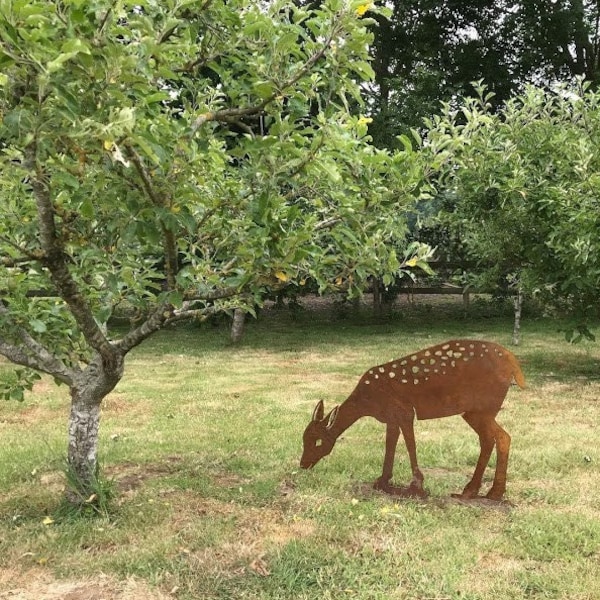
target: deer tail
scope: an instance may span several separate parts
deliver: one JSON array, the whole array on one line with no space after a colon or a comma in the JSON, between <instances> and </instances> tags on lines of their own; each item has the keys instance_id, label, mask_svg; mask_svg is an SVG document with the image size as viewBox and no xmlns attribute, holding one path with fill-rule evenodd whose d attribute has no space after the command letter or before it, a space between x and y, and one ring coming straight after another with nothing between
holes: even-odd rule
<instances>
[{"instance_id":1,"label":"deer tail","mask_svg":"<svg viewBox=\"0 0 600 600\"><path fill-rule=\"evenodd\" d=\"M526 384L524 375L522 371L519 363L515 356L511 352L507 352L507 356L511 365L512 369L512 373L515 380L517 384L520 388L525 388Z\"/></svg>"}]
</instances>

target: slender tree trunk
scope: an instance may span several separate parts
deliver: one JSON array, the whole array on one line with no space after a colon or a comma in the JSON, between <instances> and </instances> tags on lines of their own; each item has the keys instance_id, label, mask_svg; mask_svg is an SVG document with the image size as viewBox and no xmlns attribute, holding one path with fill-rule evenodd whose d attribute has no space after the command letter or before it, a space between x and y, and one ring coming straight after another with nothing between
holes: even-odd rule
<instances>
[{"instance_id":1,"label":"slender tree trunk","mask_svg":"<svg viewBox=\"0 0 600 600\"><path fill-rule=\"evenodd\" d=\"M240 341L243 335L246 315L244 311L238 308L236 308L233 315L233 319L230 336L232 343L236 344Z\"/></svg>"},{"instance_id":2,"label":"slender tree trunk","mask_svg":"<svg viewBox=\"0 0 600 600\"><path fill-rule=\"evenodd\" d=\"M516 296L513 297L514 313L514 324L513 331L512 344L516 346L520 344L520 339L521 317L523 297L521 286L519 285L517 288Z\"/></svg>"},{"instance_id":3,"label":"slender tree trunk","mask_svg":"<svg viewBox=\"0 0 600 600\"><path fill-rule=\"evenodd\" d=\"M377 278L374 277L372 280L373 305L374 316L381 317L383 313L383 305L382 290L381 281Z\"/></svg>"}]
</instances>

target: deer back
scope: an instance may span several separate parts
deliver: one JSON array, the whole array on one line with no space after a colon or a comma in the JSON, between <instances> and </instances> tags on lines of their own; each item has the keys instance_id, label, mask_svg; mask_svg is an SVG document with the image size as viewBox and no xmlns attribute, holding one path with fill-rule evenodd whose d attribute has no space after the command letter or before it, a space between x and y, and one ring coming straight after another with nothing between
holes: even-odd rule
<instances>
[{"instance_id":1,"label":"deer back","mask_svg":"<svg viewBox=\"0 0 600 600\"><path fill-rule=\"evenodd\" d=\"M510 351L494 342L460 339L448 341L369 369L360 380L356 392L365 399L370 398L378 405L394 411L415 410L418 419L435 418L465 413L469 411L496 412L500 409L513 378L522 387L526 384L517 360Z\"/></svg>"}]
</instances>

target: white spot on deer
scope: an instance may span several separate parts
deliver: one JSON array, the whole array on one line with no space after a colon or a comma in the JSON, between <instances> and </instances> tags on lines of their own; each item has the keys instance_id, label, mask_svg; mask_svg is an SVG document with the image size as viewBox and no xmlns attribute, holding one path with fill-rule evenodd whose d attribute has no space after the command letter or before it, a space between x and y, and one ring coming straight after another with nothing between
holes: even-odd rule
<instances>
[{"instance_id":1,"label":"white spot on deer","mask_svg":"<svg viewBox=\"0 0 600 600\"><path fill-rule=\"evenodd\" d=\"M403 379L401 380L403 384L407 384L408 382L408 380L407 379Z\"/></svg>"},{"instance_id":2,"label":"white spot on deer","mask_svg":"<svg viewBox=\"0 0 600 600\"><path fill-rule=\"evenodd\" d=\"M369 370L369 374L373 374L373 370Z\"/></svg>"},{"instance_id":3,"label":"white spot on deer","mask_svg":"<svg viewBox=\"0 0 600 600\"><path fill-rule=\"evenodd\" d=\"M379 377L378 373L377 375L376 373L374 376L375 379L378 379Z\"/></svg>"},{"instance_id":4,"label":"white spot on deer","mask_svg":"<svg viewBox=\"0 0 600 600\"><path fill-rule=\"evenodd\" d=\"M429 361L429 364L432 365L436 364L436 360L433 358L432 357Z\"/></svg>"},{"instance_id":5,"label":"white spot on deer","mask_svg":"<svg viewBox=\"0 0 600 600\"><path fill-rule=\"evenodd\" d=\"M391 371L388 374L390 378L394 378L395 376L395 372Z\"/></svg>"},{"instance_id":6,"label":"white spot on deer","mask_svg":"<svg viewBox=\"0 0 600 600\"><path fill-rule=\"evenodd\" d=\"M469 344L469 348L473 349L474 348L474 344Z\"/></svg>"},{"instance_id":7,"label":"white spot on deer","mask_svg":"<svg viewBox=\"0 0 600 600\"><path fill-rule=\"evenodd\" d=\"M454 352L454 357L458 358L462 357L462 352Z\"/></svg>"},{"instance_id":8,"label":"white spot on deer","mask_svg":"<svg viewBox=\"0 0 600 600\"><path fill-rule=\"evenodd\" d=\"M435 355L438 356L442 356L442 351L439 350L435 352Z\"/></svg>"},{"instance_id":9,"label":"white spot on deer","mask_svg":"<svg viewBox=\"0 0 600 600\"><path fill-rule=\"evenodd\" d=\"M446 344L442 346L442 350L448 350L450 347L450 345L448 344Z\"/></svg>"},{"instance_id":10,"label":"white spot on deer","mask_svg":"<svg viewBox=\"0 0 600 600\"><path fill-rule=\"evenodd\" d=\"M379 369L378 369L380 373L384 373L385 372L385 368L383 367L379 367Z\"/></svg>"},{"instance_id":11,"label":"white spot on deer","mask_svg":"<svg viewBox=\"0 0 600 600\"><path fill-rule=\"evenodd\" d=\"M400 364L403 366L407 364L407 361L406 360L402 360Z\"/></svg>"},{"instance_id":12,"label":"white spot on deer","mask_svg":"<svg viewBox=\"0 0 600 600\"><path fill-rule=\"evenodd\" d=\"M431 355L431 352L428 350L427 349L424 353L424 355L428 357L429 356Z\"/></svg>"},{"instance_id":13,"label":"white spot on deer","mask_svg":"<svg viewBox=\"0 0 600 600\"><path fill-rule=\"evenodd\" d=\"M455 360L451 361L451 366L454 367L456 366L456 362L454 361Z\"/></svg>"},{"instance_id":14,"label":"white spot on deer","mask_svg":"<svg viewBox=\"0 0 600 600\"><path fill-rule=\"evenodd\" d=\"M411 358L412 361L416 361L418 357L416 356L418 355L412 355Z\"/></svg>"},{"instance_id":15,"label":"white spot on deer","mask_svg":"<svg viewBox=\"0 0 600 600\"><path fill-rule=\"evenodd\" d=\"M419 379L417 379L415 378L413 382L415 385L419 383Z\"/></svg>"},{"instance_id":16,"label":"white spot on deer","mask_svg":"<svg viewBox=\"0 0 600 600\"><path fill-rule=\"evenodd\" d=\"M411 368L413 374L415 374L419 373L420 368L417 366L413 366L412 369Z\"/></svg>"},{"instance_id":17,"label":"white spot on deer","mask_svg":"<svg viewBox=\"0 0 600 600\"><path fill-rule=\"evenodd\" d=\"M396 369L397 368L397 364L394 364L393 363L392 368Z\"/></svg>"},{"instance_id":18,"label":"white spot on deer","mask_svg":"<svg viewBox=\"0 0 600 600\"><path fill-rule=\"evenodd\" d=\"M370 383L370 381L369 380L365 380L365 385L369 385Z\"/></svg>"}]
</instances>

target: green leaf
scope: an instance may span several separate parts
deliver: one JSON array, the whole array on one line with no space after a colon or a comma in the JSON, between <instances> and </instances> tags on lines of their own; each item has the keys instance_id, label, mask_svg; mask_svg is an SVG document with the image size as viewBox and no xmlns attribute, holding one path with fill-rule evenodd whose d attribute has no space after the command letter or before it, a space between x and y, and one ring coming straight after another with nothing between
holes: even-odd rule
<instances>
[{"instance_id":1,"label":"green leaf","mask_svg":"<svg viewBox=\"0 0 600 600\"><path fill-rule=\"evenodd\" d=\"M373 69L370 64L366 61L355 61L350 64L350 68L356 73L364 80L369 81L373 80L375 77L375 73Z\"/></svg>"},{"instance_id":2,"label":"green leaf","mask_svg":"<svg viewBox=\"0 0 600 600\"><path fill-rule=\"evenodd\" d=\"M262 99L267 99L274 95L275 88L273 83L269 81L262 81L254 83L254 90L257 95Z\"/></svg>"},{"instance_id":3,"label":"green leaf","mask_svg":"<svg viewBox=\"0 0 600 600\"><path fill-rule=\"evenodd\" d=\"M88 54L92 54L89 46L84 40L77 38L73 38L66 41L63 45L61 49L62 52L68 54L72 54L74 55L79 53Z\"/></svg>"},{"instance_id":4,"label":"green leaf","mask_svg":"<svg viewBox=\"0 0 600 600\"><path fill-rule=\"evenodd\" d=\"M80 215L87 219L92 219L94 216L94 207L93 203L92 198L88 197L83 200L80 206Z\"/></svg>"},{"instance_id":5,"label":"green leaf","mask_svg":"<svg viewBox=\"0 0 600 600\"><path fill-rule=\"evenodd\" d=\"M38 333L44 333L47 331L47 327L46 323L38 319L33 319L30 321L30 325L35 332Z\"/></svg>"},{"instance_id":6,"label":"green leaf","mask_svg":"<svg viewBox=\"0 0 600 600\"><path fill-rule=\"evenodd\" d=\"M184 297L182 293L178 291L174 291L169 294L169 302L176 308L181 308L183 304Z\"/></svg>"},{"instance_id":7,"label":"green leaf","mask_svg":"<svg viewBox=\"0 0 600 600\"><path fill-rule=\"evenodd\" d=\"M24 388L22 387L15 387L9 391L9 399L12 400L20 402L24 402Z\"/></svg>"}]
</instances>

